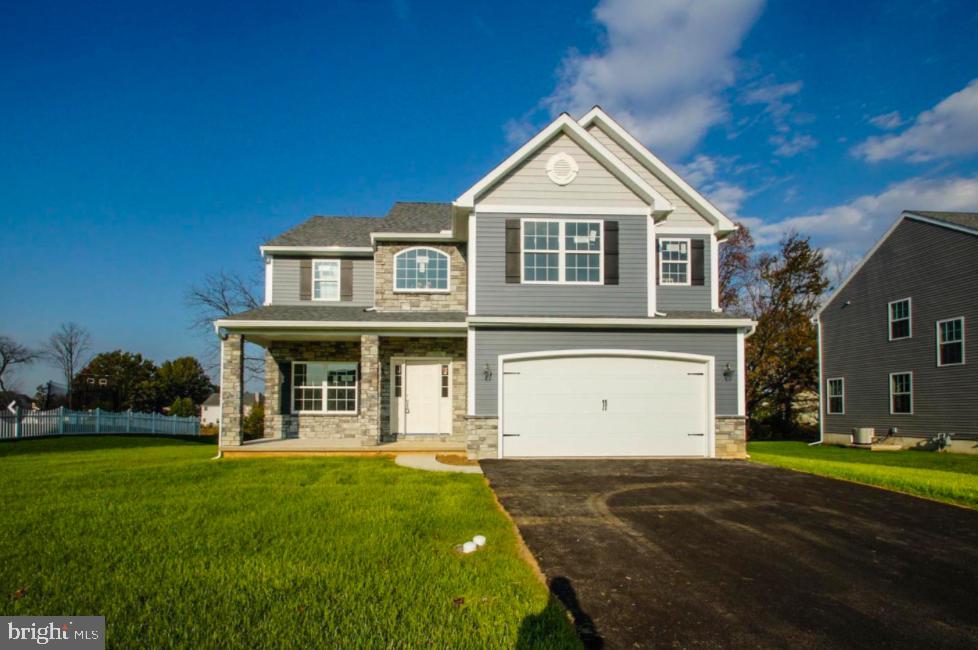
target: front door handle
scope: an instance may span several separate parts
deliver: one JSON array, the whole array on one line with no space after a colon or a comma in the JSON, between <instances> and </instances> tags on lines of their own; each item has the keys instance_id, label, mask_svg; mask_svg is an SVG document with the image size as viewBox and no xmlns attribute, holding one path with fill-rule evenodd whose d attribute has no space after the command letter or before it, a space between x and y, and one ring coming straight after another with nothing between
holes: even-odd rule
<instances>
[{"instance_id":1,"label":"front door handle","mask_svg":"<svg viewBox=\"0 0 978 650\"><path fill-rule=\"evenodd\" d=\"M410 413L409 402L410 401L405 400L405 413L408 414Z\"/></svg>"}]
</instances>

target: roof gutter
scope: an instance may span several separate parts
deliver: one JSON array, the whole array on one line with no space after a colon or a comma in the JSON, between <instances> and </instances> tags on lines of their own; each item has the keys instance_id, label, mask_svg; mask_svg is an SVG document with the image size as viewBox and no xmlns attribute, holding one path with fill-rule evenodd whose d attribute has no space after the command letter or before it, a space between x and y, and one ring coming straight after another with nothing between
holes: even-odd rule
<instances>
[{"instance_id":1,"label":"roof gutter","mask_svg":"<svg viewBox=\"0 0 978 650\"><path fill-rule=\"evenodd\" d=\"M690 329L734 329L743 328L748 330L747 336L753 334L757 322L749 319L704 319L670 318L582 318L560 317L515 317L471 316L467 319L469 325L484 327L510 327L517 326L531 328L565 327L574 328L604 328L608 327L646 329L683 328Z\"/></svg>"},{"instance_id":2,"label":"roof gutter","mask_svg":"<svg viewBox=\"0 0 978 650\"><path fill-rule=\"evenodd\" d=\"M260 251L263 255L272 254L361 254L368 255L373 253L373 246L294 246L272 245L259 246Z\"/></svg>"}]
</instances>

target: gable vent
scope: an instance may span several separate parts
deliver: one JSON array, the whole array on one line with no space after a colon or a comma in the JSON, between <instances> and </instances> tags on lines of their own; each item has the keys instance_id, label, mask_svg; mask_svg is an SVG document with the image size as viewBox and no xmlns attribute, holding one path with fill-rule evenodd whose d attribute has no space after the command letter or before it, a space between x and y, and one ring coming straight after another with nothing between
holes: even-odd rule
<instances>
[{"instance_id":1,"label":"gable vent","mask_svg":"<svg viewBox=\"0 0 978 650\"><path fill-rule=\"evenodd\" d=\"M546 168L547 174L551 181L559 185L566 185L572 182L577 176L579 169L577 162L569 155L565 153L557 153L549 158Z\"/></svg>"}]
</instances>

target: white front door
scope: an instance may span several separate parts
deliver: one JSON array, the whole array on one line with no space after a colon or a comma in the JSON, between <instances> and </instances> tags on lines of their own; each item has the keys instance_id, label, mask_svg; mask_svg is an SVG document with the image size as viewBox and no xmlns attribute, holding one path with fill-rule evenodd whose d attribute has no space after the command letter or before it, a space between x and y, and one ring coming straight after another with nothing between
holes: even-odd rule
<instances>
[{"instance_id":1,"label":"white front door","mask_svg":"<svg viewBox=\"0 0 978 650\"><path fill-rule=\"evenodd\" d=\"M570 353L566 356L505 361L503 368L503 456L708 456L708 421L709 377L707 364L697 360L624 356L580 355Z\"/></svg>"},{"instance_id":2,"label":"white front door","mask_svg":"<svg viewBox=\"0 0 978 650\"><path fill-rule=\"evenodd\" d=\"M444 433L441 421L442 401L442 389L441 372L443 364L424 361L406 361L404 365L404 420L403 433L412 434Z\"/></svg>"}]
</instances>

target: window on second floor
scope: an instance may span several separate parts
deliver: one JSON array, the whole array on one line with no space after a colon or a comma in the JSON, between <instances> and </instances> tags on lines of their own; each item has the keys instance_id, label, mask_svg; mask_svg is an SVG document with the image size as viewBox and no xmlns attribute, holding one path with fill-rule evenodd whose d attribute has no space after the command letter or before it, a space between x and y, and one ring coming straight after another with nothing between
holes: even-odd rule
<instances>
[{"instance_id":1,"label":"window on second floor","mask_svg":"<svg viewBox=\"0 0 978 650\"><path fill-rule=\"evenodd\" d=\"M340 301L340 279L341 271L340 260L314 260L312 264L312 299L319 301Z\"/></svg>"},{"instance_id":2,"label":"window on second floor","mask_svg":"<svg viewBox=\"0 0 978 650\"><path fill-rule=\"evenodd\" d=\"M911 298L906 298L888 303L888 316L889 340L897 340L912 337L911 314Z\"/></svg>"},{"instance_id":3,"label":"window on second floor","mask_svg":"<svg viewBox=\"0 0 978 650\"><path fill-rule=\"evenodd\" d=\"M937 322L937 358L939 366L958 365L964 364L965 360L964 339L964 317L958 317Z\"/></svg>"},{"instance_id":4,"label":"window on second floor","mask_svg":"<svg viewBox=\"0 0 978 650\"><path fill-rule=\"evenodd\" d=\"M844 379L840 378L827 379L827 412L830 414L844 414L845 410L844 406Z\"/></svg>"},{"instance_id":5,"label":"window on second floor","mask_svg":"<svg viewBox=\"0 0 978 650\"><path fill-rule=\"evenodd\" d=\"M659 240L659 274L661 285L690 285L690 239L672 239L664 238Z\"/></svg>"},{"instance_id":6,"label":"window on second floor","mask_svg":"<svg viewBox=\"0 0 978 650\"><path fill-rule=\"evenodd\" d=\"M594 221L523 220L522 225L522 282L531 283L601 284L603 276L602 260L603 254L603 222Z\"/></svg>"},{"instance_id":7,"label":"window on second floor","mask_svg":"<svg viewBox=\"0 0 978 650\"><path fill-rule=\"evenodd\" d=\"M444 252L431 248L411 248L399 252L394 257L395 291L404 292L449 292L449 271L450 263L449 256Z\"/></svg>"}]
</instances>

